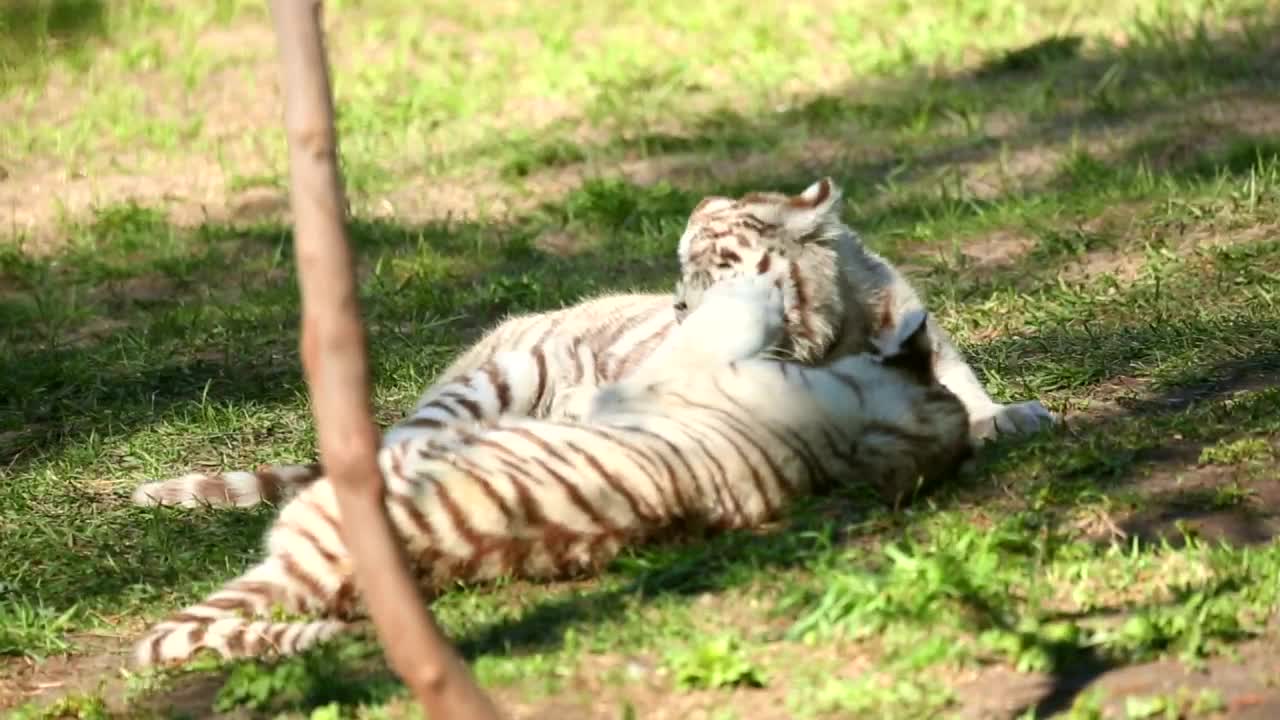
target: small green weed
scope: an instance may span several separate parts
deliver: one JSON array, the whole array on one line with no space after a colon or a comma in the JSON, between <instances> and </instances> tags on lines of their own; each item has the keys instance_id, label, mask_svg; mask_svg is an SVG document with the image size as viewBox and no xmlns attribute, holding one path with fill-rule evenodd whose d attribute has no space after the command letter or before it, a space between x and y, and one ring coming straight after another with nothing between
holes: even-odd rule
<instances>
[{"instance_id":1,"label":"small green weed","mask_svg":"<svg viewBox=\"0 0 1280 720\"><path fill-rule=\"evenodd\" d=\"M51 703L44 705L33 703L18 709L8 716L12 720L114 720L123 717L109 711L106 701L99 695L80 693L73 693L60 698Z\"/></svg>"},{"instance_id":2,"label":"small green weed","mask_svg":"<svg viewBox=\"0 0 1280 720\"><path fill-rule=\"evenodd\" d=\"M1267 438L1249 437L1230 441L1224 441L1208 447L1203 448L1198 459L1198 463L1206 465L1233 465L1243 463L1260 463L1269 461L1274 455L1274 450Z\"/></svg>"},{"instance_id":3,"label":"small green weed","mask_svg":"<svg viewBox=\"0 0 1280 720\"><path fill-rule=\"evenodd\" d=\"M1261 619L1280 597L1270 578L1280 577L1280 554L1274 549L1258 552L1211 548L1192 542L1181 550L1165 549L1164 568L1185 567L1185 581L1167 569L1162 580L1174 593L1170 601L1124 607L1128 617L1118 624L1084 619L1054 619L1064 590L1079 599L1088 595L1079 579L1103 573L1134 579L1154 570L1150 556L1101 550L1053 536L1015 519L984 530L943 526L924 541L885 546L882 565L868 569L857 568L866 558L849 558L853 567L837 566L819 584L822 592L801 591L783 599L782 608L803 608L790 633L809 642L834 633L856 638L882 634L900 662L917 663L930 638L976 634L977 643L968 652L992 652L1021 670L1051 671L1099 653L1112 659L1139 660L1170 650L1193 662L1223 644L1259 633ZM1035 566L1067 585L1029 584ZM1091 612L1112 603L1091 600L1086 607Z\"/></svg>"},{"instance_id":4,"label":"small green weed","mask_svg":"<svg viewBox=\"0 0 1280 720\"><path fill-rule=\"evenodd\" d=\"M385 676L369 676L368 662L377 652L377 647L366 641L337 641L295 656L269 663L250 661L229 663L230 671L216 697L214 709L225 712L240 707L257 710L292 708L332 704L344 704L385 697L391 689ZM190 668L195 671L219 667L222 663L212 660Z\"/></svg>"},{"instance_id":5,"label":"small green weed","mask_svg":"<svg viewBox=\"0 0 1280 720\"><path fill-rule=\"evenodd\" d=\"M0 599L0 655L22 655L38 658L46 655L67 652L72 646L66 639L65 635L78 611L76 605L60 612L41 605L34 605L21 601Z\"/></svg>"},{"instance_id":6,"label":"small green weed","mask_svg":"<svg viewBox=\"0 0 1280 720\"><path fill-rule=\"evenodd\" d=\"M792 691L788 697L788 704L800 717L827 715L883 718L890 720L932 717L952 703L954 695L944 686L918 678L907 678L892 676L883 677L876 674L852 680L828 678L811 687L802 687Z\"/></svg>"},{"instance_id":7,"label":"small green weed","mask_svg":"<svg viewBox=\"0 0 1280 720\"><path fill-rule=\"evenodd\" d=\"M669 652L665 659L665 665L673 674L677 687L683 689L706 688L715 689L739 686L762 687L766 684L766 676L750 659L738 639L729 634L723 634L688 647Z\"/></svg>"},{"instance_id":8,"label":"small green weed","mask_svg":"<svg viewBox=\"0 0 1280 720\"><path fill-rule=\"evenodd\" d=\"M1175 720L1206 716L1220 712L1226 708L1220 692L1212 689L1204 689L1194 694L1185 688L1180 688L1177 692L1151 696L1130 696L1125 698L1124 711L1126 720Z\"/></svg>"}]
</instances>

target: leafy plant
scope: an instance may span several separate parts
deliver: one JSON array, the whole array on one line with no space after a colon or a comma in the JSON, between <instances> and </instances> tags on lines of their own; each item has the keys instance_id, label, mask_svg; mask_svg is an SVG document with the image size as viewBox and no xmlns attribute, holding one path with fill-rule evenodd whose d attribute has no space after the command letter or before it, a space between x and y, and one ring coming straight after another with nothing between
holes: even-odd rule
<instances>
[{"instance_id":1,"label":"leafy plant","mask_svg":"<svg viewBox=\"0 0 1280 720\"><path fill-rule=\"evenodd\" d=\"M742 649L738 640L733 635L723 634L689 647L668 653L665 665L673 672L677 686L682 689L699 688L714 689L737 686L764 687L766 677L751 661Z\"/></svg>"}]
</instances>

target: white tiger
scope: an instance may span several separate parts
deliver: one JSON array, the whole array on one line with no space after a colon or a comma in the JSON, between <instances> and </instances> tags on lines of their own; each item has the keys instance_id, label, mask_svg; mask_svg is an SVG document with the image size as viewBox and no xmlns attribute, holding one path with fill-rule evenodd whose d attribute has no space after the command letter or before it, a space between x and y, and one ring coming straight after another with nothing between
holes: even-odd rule
<instances>
[{"instance_id":1,"label":"white tiger","mask_svg":"<svg viewBox=\"0 0 1280 720\"><path fill-rule=\"evenodd\" d=\"M593 574L625 548L656 537L687 536L689 526L709 531L758 526L781 515L796 499L840 483L863 482L894 502L948 475L972 452L965 406L933 376L934 355L922 312L910 312L869 340L873 353L840 354L821 367L758 357L788 340L786 279L793 260L764 249L771 270L721 278L688 299L692 311L666 340L672 358L649 357L622 381L594 391L579 423L507 415L474 430L461 427L409 429L379 452L389 513L420 581L435 592L455 581L476 582L504 576L549 579ZM363 613L354 587L352 561L340 531L336 502L329 480L322 476L285 505L268 535L266 558L204 600L160 622L134 646L139 664L182 662L204 649L228 657L294 653L344 630ZM574 357L590 368L598 361L586 347ZM300 620L280 621L276 610L306 615Z\"/></svg>"},{"instance_id":2,"label":"white tiger","mask_svg":"<svg viewBox=\"0 0 1280 720\"><path fill-rule=\"evenodd\" d=\"M796 196L759 192L737 198L707 197L695 207L677 247L681 274L675 297L663 294L618 294L589 299L564 309L508 318L453 362L422 395L414 410L384 434L384 446L420 432L489 422L502 415L554 418L575 418L598 384L621 381L651 355L679 364L665 340L705 287L728 274L769 272L770 257L788 258L790 271L783 281L786 333L780 352L802 363L815 364L832 357L871 349L868 339L883 336L910 314L925 311L919 296L892 265L871 250L839 218L841 190L826 177ZM264 501L280 503L320 476L322 469L315 465L279 465L250 472L192 473L170 480L143 484L132 494L135 504L249 506ZM996 435L1029 434L1057 420L1037 399L1002 406L992 400L942 328L930 318L928 326L937 378L963 401L972 422L971 434L975 444Z\"/></svg>"}]
</instances>

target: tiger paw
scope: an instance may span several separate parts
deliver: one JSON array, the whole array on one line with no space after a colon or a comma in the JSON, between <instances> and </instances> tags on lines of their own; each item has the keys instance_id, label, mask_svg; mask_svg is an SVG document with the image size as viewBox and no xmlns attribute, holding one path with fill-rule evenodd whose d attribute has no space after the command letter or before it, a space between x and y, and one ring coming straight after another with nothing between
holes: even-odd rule
<instances>
[{"instance_id":1,"label":"tiger paw","mask_svg":"<svg viewBox=\"0 0 1280 720\"><path fill-rule=\"evenodd\" d=\"M1037 399L1004 405L996 405L991 413L977 418L971 422L971 436L978 442L993 440L1003 437L1029 435L1057 424L1062 420L1049 410Z\"/></svg>"},{"instance_id":2,"label":"tiger paw","mask_svg":"<svg viewBox=\"0 0 1280 720\"><path fill-rule=\"evenodd\" d=\"M681 326L681 332L704 354L714 356L717 361L729 362L754 356L774 345L782 338L785 328L785 312L782 290L769 275L747 275L719 281L706 292L700 306L691 313Z\"/></svg>"}]
</instances>

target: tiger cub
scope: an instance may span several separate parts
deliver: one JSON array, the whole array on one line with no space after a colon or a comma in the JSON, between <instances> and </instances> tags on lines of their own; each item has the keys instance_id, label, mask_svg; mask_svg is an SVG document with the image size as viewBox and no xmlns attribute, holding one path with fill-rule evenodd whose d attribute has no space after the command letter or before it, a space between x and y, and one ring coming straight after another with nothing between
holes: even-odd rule
<instances>
[{"instance_id":1,"label":"tiger cub","mask_svg":"<svg viewBox=\"0 0 1280 720\"><path fill-rule=\"evenodd\" d=\"M667 343L679 319L714 280L727 274L769 272L769 256L789 259L788 274L782 277L785 306L786 339L779 351L799 362L812 365L847 353L870 350L869 340L924 307L917 294L892 265L871 250L839 218L841 190L829 178L818 181L796 197L775 193L751 193L737 199L709 196L695 207L677 247L681 276L675 299L665 294L621 294L594 298L560 310L509 318L456 359L423 394L412 412L384 434L384 445L430 430L473 426L506 414L552 419L569 417L598 384L623 380L654 353L679 363ZM132 497L138 505L254 505L263 501L281 503L322 474L319 465L282 465L251 472L195 473L138 487ZM971 434L975 444L994 435L1029 433L1054 422L1054 416L1035 400L1005 405L994 403L941 327L930 318L927 327L937 378L963 401L973 422Z\"/></svg>"},{"instance_id":2,"label":"tiger cub","mask_svg":"<svg viewBox=\"0 0 1280 720\"><path fill-rule=\"evenodd\" d=\"M596 573L625 547L692 526L713 530L752 527L778 517L795 499L846 481L868 483L892 500L943 477L971 453L969 418L963 403L934 377L934 348L923 313L910 313L869 341L872 352L840 355L821 367L762 357L771 348L789 344L785 282L792 261L767 249L759 256L769 270L720 279L687 301L691 311L664 341L671 358L640 363L627 379L595 390L580 422L504 416L481 428L417 428L379 451L389 512L423 585L435 592L455 581L476 582L506 576L548 580ZM182 662L203 649L228 657L294 653L340 632L359 616L351 559L343 541L332 486L323 476L285 505L267 536L267 558L204 600L157 624L135 647L139 664ZM298 621L271 619L276 608L314 618Z\"/></svg>"}]
</instances>

